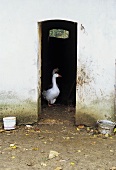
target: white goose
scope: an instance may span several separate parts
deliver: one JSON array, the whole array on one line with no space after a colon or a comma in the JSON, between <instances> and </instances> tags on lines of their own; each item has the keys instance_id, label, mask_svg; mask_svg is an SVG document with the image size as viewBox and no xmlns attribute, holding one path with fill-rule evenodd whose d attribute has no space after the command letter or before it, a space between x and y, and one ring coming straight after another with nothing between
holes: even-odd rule
<instances>
[{"instance_id":1,"label":"white goose","mask_svg":"<svg viewBox=\"0 0 116 170\"><path fill-rule=\"evenodd\" d=\"M48 106L50 106L55 103L56 99L60 93L60 91L57 85L56 80L57 77L61 77L62 76L57 73L54 73L52 77L52 88L51 88L47 90L42 92L42 94L45 100L46 99L48 102Z\"/></svg>"}]
</instances>

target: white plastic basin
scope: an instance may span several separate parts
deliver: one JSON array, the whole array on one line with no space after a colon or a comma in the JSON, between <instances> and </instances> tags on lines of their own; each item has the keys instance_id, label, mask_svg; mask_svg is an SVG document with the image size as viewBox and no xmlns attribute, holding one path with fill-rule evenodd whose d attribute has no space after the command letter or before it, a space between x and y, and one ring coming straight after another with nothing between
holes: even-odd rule
<instances>
[{"instance_id":1,"label":"white plastic basin","mask_svg":"<svg viewBox=\"0 0 116 170\"><path fill-rule=\"evenodd\" d=\"M4 129L7 130L15 129L16 127L16 117L4 117L3 120Z\"/></svg>"}]
</instances>

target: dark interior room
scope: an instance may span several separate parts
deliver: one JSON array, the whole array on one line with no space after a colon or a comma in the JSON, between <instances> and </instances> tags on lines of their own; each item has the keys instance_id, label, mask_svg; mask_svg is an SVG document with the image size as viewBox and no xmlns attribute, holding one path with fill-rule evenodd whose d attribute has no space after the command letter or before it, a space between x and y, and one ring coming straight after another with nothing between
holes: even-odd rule
<instances>
[{"instance_id":1,"label":"dark interior room","mask_svg":"<svg viewBox=\"0 0 116 170\"><path fill-rule=\"evenodd\" d=\"M56 102L57 104L70 105L74 105L75 107L76 99L76 81L77 61L77 23L68 21L60 20L53 20L51 21L46 21L42 22L42 52L41 50L42 58L41 69L42 74L41 81L41 87L42 91L48 89L50 86L52 82L52 73L53 69L58 68L59 70L58 74L59 73L62 77L63 78L57 78L57 83L60 90L60 94L57 99ZM66 30L69 32L69 36L66 38L59 38L51 36L50 35L50 30L52 30L53 29L61 29ZM47 103L46 102L42 97L41 101L42 105Z\"/></svg>"}]
</instances>

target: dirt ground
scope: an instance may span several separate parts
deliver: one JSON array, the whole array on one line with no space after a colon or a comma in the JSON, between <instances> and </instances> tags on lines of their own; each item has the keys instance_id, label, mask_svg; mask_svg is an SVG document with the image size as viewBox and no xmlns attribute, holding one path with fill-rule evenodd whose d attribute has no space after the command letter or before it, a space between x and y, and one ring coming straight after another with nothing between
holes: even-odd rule
<instances>
[{"instance_id":1,"label":"dirt ground","mask_svg":"<svg viewBox=\"0 0 116 170\"><path fill-rule=\"evenodd\" d=\"M0 130L0 170L61 170L112 170L116 169L116 135L108 136L104 136L100 134L96 134L95 128L91 127L80 126L76 127L74 124L74 108L70 107L60 106L48 107L47 106L42 109L43 113L39 122L29 126L23 125L17 126L15 130L5 131L2 127Z\"/></svg>"}]
</instances>

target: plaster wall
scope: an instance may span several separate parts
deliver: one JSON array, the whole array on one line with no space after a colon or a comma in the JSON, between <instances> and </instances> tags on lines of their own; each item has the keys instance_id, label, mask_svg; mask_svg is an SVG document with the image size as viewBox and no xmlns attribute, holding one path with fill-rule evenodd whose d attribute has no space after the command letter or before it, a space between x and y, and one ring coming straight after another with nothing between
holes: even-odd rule
<instances>
[{"instance_id":1,"label":"plaster wall","mask_svg":"<svg viewBox=\"0 0 116 170\"><path fill-rule=\"evenodd\" d=\"M37 119L38 82L38 70L37 72L38 64L38 26L37 22L40 22L44 20L61 19L78 22L79 23L78 36L78 48L77 95L77 108L76 119L77 123L83 122L84 123L92 122L97 119L103 118L110 119L114 119L114 95L115 73L115 58L116 50L115 46L116 42L116 0L90 0L86 1L74 0L60 1L48 0L10 0L0 0L0 117L11 114L18 116L20 122L28 122L28 120L23 117L28 117L30 122L36 121ZM91 121L88 117L92 117Z\"/></svg>"}]
</instances>

